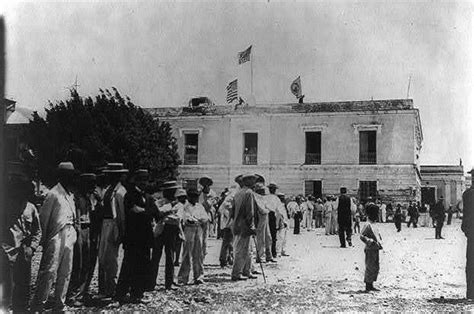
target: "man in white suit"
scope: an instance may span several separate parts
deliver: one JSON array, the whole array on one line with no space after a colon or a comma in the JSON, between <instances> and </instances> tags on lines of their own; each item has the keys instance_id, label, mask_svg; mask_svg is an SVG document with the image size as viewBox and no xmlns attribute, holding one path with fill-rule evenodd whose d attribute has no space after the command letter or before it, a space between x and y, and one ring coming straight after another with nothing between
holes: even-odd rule
<instances>
[{"instance_id":1,"label":"man in white suit","mask_svg":"<svg viewBox=\"0 0 474 314\"><path fill-rule=\"evenodd\" d=\"M99 263L99 293L100 297L112 298L114 296L118 273L118 256L119 246L123 238L125 228L124 197L127 189L121 184L129 170L123 168L123 164L119 163L109 163L104 173L110 178L111 185L106 190L103 201L103 211L102 215L103 219L99 244L99 251L98 255Z\"/></svg>"},{"instance_id":2,"label":"man in white suit","mask_svg":"<svg viewBox=\"0 0 474 314\"><path fill-rule=\"evenodd\" d=\"M42 231L42 237L41 244L43 248L43 253L38 274L35 293L32 304L32 311L42 312L55 278L55 283L54 306L53 311L63 311L71 273L73 260L73 250L77 237L76 231L74 226L76 211L73 195L71 191L75 170L72 162L61 162L58 167L58 182L47 194L43 205L40 210L40 220Z\"/></svg>"}]
</instances>

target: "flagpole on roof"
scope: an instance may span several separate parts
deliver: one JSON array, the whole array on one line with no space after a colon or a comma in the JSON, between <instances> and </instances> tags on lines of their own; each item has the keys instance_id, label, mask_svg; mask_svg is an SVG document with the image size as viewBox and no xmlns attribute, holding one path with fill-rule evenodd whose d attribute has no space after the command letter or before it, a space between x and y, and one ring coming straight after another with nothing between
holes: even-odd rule
<instances>
[{"instance_id":1,"label":"flagpole on roof","mask_svg":"<svg viewBox=\"0 0 474 314\"><path fill-rule=\"evenodd\" d=\"M251 75L251 95L254 96L253 93L253 57L251 53L250 55L250 59Z\"/></svg>"}]
</instances>

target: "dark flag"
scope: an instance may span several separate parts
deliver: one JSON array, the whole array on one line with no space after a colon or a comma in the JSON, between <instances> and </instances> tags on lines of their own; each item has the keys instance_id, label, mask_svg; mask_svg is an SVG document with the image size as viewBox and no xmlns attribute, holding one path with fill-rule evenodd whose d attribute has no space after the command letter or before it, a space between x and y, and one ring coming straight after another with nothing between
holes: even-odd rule
<instances>
[{"instance_id":1,"label":"dark flag","mask_svg":"<svg viewBox=\"0 0 474 314\"><path fill-rule=\"evenodd\" d=\"M231 103L233 101L238 99L238 81L239 80L235 79L228 84L226 90L227 88L227 98L226 96L227 103Z\"/></svg>"},{"instance_id":2,"label":"dark flag","mask_svg":"<svg viewBox=\"0 0 474 314\"><path fill-rule=\"evenodd\" d=\"M291 91L298 99L301 98L302 95L301 84L300 76L298 76L292 83L290 86L290 89Z\"/></svg>"},{"instance_id":3,"label":"dark flag","mask_svg":"<svg viewBox=\"0 0 474 314\"><path fill-rule=\"evenodd\" d=\"M250 57L251 51L252 46L250 46L245 50L243 51L238 53L238 61L239 65L244 63L248 61L250 61Z\"/></svg>"}]
</instances>

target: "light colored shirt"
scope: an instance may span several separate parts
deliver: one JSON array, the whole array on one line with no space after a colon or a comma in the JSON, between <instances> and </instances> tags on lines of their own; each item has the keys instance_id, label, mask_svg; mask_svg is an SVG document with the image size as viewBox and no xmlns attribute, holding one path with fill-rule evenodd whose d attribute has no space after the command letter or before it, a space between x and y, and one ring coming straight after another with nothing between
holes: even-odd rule
<instances>
[{"instance_id":1,"label":"light colored shirt","mask_svg":"<svg viewBox=\"0 0 474 314\"><path fill-rule=\"evenodd\" d=\"M265 202L266 200L267 207L269 211L276 212L281 203L281 200L274 194L269 194L264 196Z\"/></svg>"},{"instance_id":2,"label":"light colored shirt","mask_svg":"<svg viewBox=\"0 0 474 314\"><path fill-rule=\"evenodd\" d=\"M44 202L39 212L40 216L41 228L43 232L42 235L42 243L46 243L68 224L73 224L74 222L76 210L73 194L66 191L62 185L58 182L47 194Z\"/></svg>"},{"instance_id":3,"label":"light colored shirt","mask_svg":"<svg viewBox=\"0 0 474 314\"><path fill-rule=\"evenodd\" d=\"M199 224L205 223L209 220L208 215L203 205L199 203L197 203L193 205L189 202L184 205L184 206L182 218L185 225L191 223L189 222L193 222Z\"/></svg>"}]
</instances>

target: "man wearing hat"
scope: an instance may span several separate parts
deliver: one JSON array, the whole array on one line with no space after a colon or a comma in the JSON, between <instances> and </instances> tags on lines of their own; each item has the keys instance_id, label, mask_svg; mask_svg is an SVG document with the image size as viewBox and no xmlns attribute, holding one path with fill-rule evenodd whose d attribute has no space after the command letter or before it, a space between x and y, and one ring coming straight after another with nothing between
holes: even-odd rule
<instances>
[{"instance_id":1,"label":"man wearing hat","mask_svg":"<svg viewBox=\"0 0 474 314\"><path fill-rule=\"evenodd\" d=\"M32 304L32 310L41 312L48 297L55 278L56 280L55 284L54 303L54 310L63 310L69 283L72 268L73 258L73 251L77 236L76 231L74 227L76 215L76 210L74 201L74 197L71 191L75 172L74 165L70 162L61 162L57 167L58 182L47 194L44 203L40 210L40 217L42 232L42 238L41 243L43 250L40 266L37 278L35 295Z\"/></svg>"},{"instance_id":2,"label":"man wearing hat","mask_svg":"<svg viewBox=\"0 0 474 314\"><path fill-rule=\"evenodd\" d=\"M264 262L274 262L271 251L272 239L270 232L269 223L269 207L267 206L267 202L265 198L265 187L261 182L255 183L255 195L254 195L257 206L256 208L258 220L256 230L257 234L256 235L256 247L257 257L256 259L257 263Z\"/></svg>"},{"instance_id":3,"label":"man wearing hat","mask_svg":"<svg viewBox=\"0 0 474 314\"><path fill-rule=\"evenodd\" d=\"M286 256L290 256L286 252L286 242L287 233L289 226L289 218L287 210L285 204L285 195L282 193L278 193L276 194L279 199L280 203L276 211L277 215L277 236L276 249L277 257Z\"/></svg>"},{"instance_id":4,"label":"man wearing hat","mask_svg":"<svg viewBox=\"0 0 474 314\"><path fill-rule=\"evenodd\" d=\"M352 246L351 236L352 234L352 214L351 209L354 205L352 199L346 194L348 190L344 187L340 187L340 195L337 199L335 204L335 208L337 208L337 217L339 238L340 242L341 248L346 248L346 239L348 245Z\"/></svg>"},{"instance_id":5,"label":"man wearing hat","mask_svg":"<svg viewBox=\"0 0 474 314\"><path fill-rule=\"evenodd\" d=\"M471 300L474 299L474 168L467 173L471 173L471 178L472 182L471 187L463 193L462 199L463 211L463 215L461 229L464 233L467 239L466 270L466 279L467 285L466 298Z\"/></svg>"},{"instance_id":6,"label":"man wearing hat","mask_svg":"<svg viewBox=\"0 0 474 314\"><path fill-rule=\"evenodd\" d=\"M252 188L254 188L256 177L252 174L242 176L243 187L234 196L232 208L230 217L234 220L232 231L234 235L234 260L231 279L234 281L241 280L245 280L249 278L253 279L257 277L251 274L252 262L250 252L250 237L256 235L255 220L255 214L256 206L254 194Z\"/></svg>"},{"instance_id":7,"label":"man wearing hat","mask_svg":"<svg viewBox=\"0 0 474 314\"><path fill-rule=\"evenodd\" d=\"M198 201L200 193L197 189L191 188L193 189L188 190L187 195L189 200L184 207L182 214L182 222L184 226L184 233L185 237L182 262L178 275L178 280L179 284L188 284L191 265L193 270L194 284L200 284L204 283L203 278L204 267L202 249L202 234L203 232L202 225L208 222L209 217L203 206Z\"/></svg>"},{"instance_id":8,"label":"man wearing hat","mask_svg":"<svg viewBox=\"0 0 474 314\"><path fill-rule=\"evenodd\" d=\"M278 209L281 205L281 202L276 193L278 186L273 182L268 185L269 194L264 197L269 211L268 218L269 216L269 229L271 237L271 254L273 258L277 258L277 251L276 247L278 239L277 238L277 231L278 227L277 222L277 214ZM274 259L270 259L271 262Z\"/></svg>"},{"instance_id":9,"label":"man wearing hat","mask_svg":"<svg viewBox=\"0 0 474 314\"><path fill-rule=\"evenodd\" d=\"M187 202L187 194L185 190L181 188L176 190L175 195L176 203L173 208L173 210L177 212L179 217L182 219L184 208ZM174 266L178 266L180 265L179 261L180 259L181 251L185 236L182 228L182 224L179 224L180 229L179 232L176 242Z\"/></svg>"},{"instance_id":10,"label":"man wearing hat","mask_svg":"<svg viewBox=\"0 0 474 314\"><path fill-rule=\"evenodd\" d=\"M214 204L216 204L217 194L210 188L213 184L213 180L208 176L204 176L199 179L199 183L202 187L201 195L199 197L199 201L204 207L209 216L208 222L202 224L203 232L203 242L202 244L203 260L207 254L207 241L209 230L209 224L213 222L213 216L215 211L214 208Z\"/></svg>"},{"instance_id":11,"label":"man wearing hat","mask_svg":"<svg viewBox=\"0 0 474 314\"><path fill-rule=\"evenodd\" d=\"M163 199L161 199L157 205L158 207L158 220L155 235L151 265L152 272L147 286L147 290L153 290L156 284L156 280L158 273L160 260L164 248L166 257L165 268L165 289L169 290L173 289L174 269L174 262L176 242L179 232L179 225L181 220L176 210L173 205L173 201L175 200L175 194L177 189L181 188L176 181L167 181L162 185Z\"/></svg>"},{"instance_id":12,"label":"man wearing hat","mask_svg":"<svg viewBox=\"0 0 474 314\"><path fill-rule=\"evenodd\" d=\"M72 273L68 291L68 299L72 302L76 302L75 306L78 306L89 297L88 293L90 282L88 279L91 277L94 270L91 266L92 259L91 252L90 230L91 224L91 217L96 210L96 206L98 202L98 197L95 193L96 183L96 175L92 173L82 173L79 178L79 184L75 198L77 225L77 239L74 248Z\"/></svg>"},{"instance_id":13,"label":"man wearing hat","mask_svg":"<svg viewBox=\"0 0 474 314\"><path fill-rule=\"evenodd\" d=\"M435 222L435 238L438 239L444 239L441 235L442 228L446 217L446 211L444 203L444 199L442 195L441 195L436 203L433 208L433 218Z\"/></svg>"},{"instance_id":14,"label":"man wearing hat","mask_svg":"<svg viewBox=\"0 0 474 314\"><path fill-rule=\"evenodd\" d=\"M106 190L103 200L102 217L103 218L99 246L99 295L102 297L112 298L115 293L115 289L117 281L118 265L118 254L119 246L124 235L125 227L124 198L126 193L126 189L123 184L125 178L129 170L123 168L123 163L109 163L106 170L104 172L110 185Z\"/></svg>"},{"instance_id":15,"label":"man wearing hat","mask_svg":"<svg viewBox=\"0 0 474 314\"><path fill-rule=\"evenodd\" d=\"M21 168L7 166L8 176L6 187L7 197L5 201L6 209L5 221L2 221L1 240L1 249L4 269L1 269L2 281L4 287L2 304L14 311L23 312L27 311L30 297L31 275L31 263L34 253L39 245L41 237L41 231L39 214L35 206L28 201L33 195L34 187L25 170L22 165L17 165Z\"/></svg>"},{"instance_id":16,"label":"man wearing hat","mask_svg":"<svg viewBox=\"0 0 474 314\"><path fill-rule=\"evenodd\" d=\"M225 267L229 264L233 264L232 257L233 251L232 244L233 240L232 227L233 220L230 218L230 214L232 206L232 201L235 194L237 190L232 190L228 192L218 210L220 216L222 244L221 243L220 255L219 259L221 267Z\"/></svg>"},{"instance_id":17,"label":"man wearing hat","mask_svg":"<svg viewBox=\"0 0 474 314\"><path fill-rule=\"evenodd\" d=\"M123 242L124 252L124 258L122 262L119 279L117 284L115 298L118 302L123 303L127 294L130 293L130 303L141 303L144 294L150 260L150 250L153 245L152 217L158 213L153 198L145 192L149 177L148 169L138 169L132 175L130 179L130 184L124 198L125 214L125 230Z\"/></svg>"}]
</instances>

